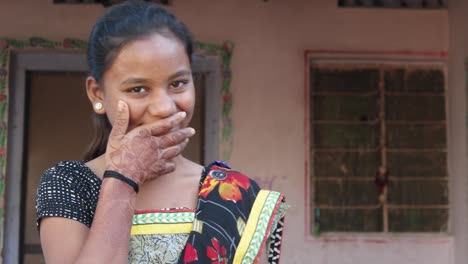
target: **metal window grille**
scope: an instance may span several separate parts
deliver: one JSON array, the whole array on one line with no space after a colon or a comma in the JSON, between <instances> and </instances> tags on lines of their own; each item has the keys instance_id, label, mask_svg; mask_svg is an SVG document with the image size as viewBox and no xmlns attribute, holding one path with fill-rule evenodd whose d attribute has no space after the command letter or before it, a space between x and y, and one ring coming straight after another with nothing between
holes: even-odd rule
<instances>
[{"instance_id":1,"label":"metal window grille","mask_svg":"<svg viewBox=\"0 0 468 264\"><path fill-rule=\"evenodd\" d=\"M310 125L311 203L313 207L310 213L315 215L312 230L346 232L447 232L448 212L448 190L446 126L445 85L445 71L439 66L403 64L335 63L310 63Z\"/></svg>"},{"instance_id":2,"label":"metal window grille","mask_svg":"<svg viewBox=\"0 0 468 264\"><path fill-rule=\"evenodd\" d=\"M408 9L406 8L427 9L447 9L447 0L337 0L338 7L344 7L342 8L351 7L376 8L403 8Z\"/></svg>"},{"instance_id":3,"label":"metal window grille","mask_svg":"<svg viewBox=\"0 0 468 264\"><path fill-rule=\"evenodd\" d=\"M127 0L54 0L53 3L56 4L101 4L105 6L110 6L121 3L121 2L125 2ZM170 5L172 2L172 0L144 0L144 1L157 3L165 5Z\"/></svg>"}]
</instances>

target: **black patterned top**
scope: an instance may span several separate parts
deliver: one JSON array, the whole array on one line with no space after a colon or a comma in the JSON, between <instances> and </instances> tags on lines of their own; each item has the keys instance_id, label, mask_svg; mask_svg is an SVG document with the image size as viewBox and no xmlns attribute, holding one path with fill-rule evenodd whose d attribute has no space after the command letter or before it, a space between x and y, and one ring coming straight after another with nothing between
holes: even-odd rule
<instances>
[{"instance_id":1,"label":"black patterned top","mask_svg":"<svg viewBox=\"0 0 468 264\"><path fill-rule=\"evenodd\" d=\"M64 161L49 169L44 173L40 181L36 197L36 222L39 229L40 219L44 217L63 217L78 221L89 227L91 226L96 208L102 181L82 162L78 161Z\"/></svg>"}]
</instances>

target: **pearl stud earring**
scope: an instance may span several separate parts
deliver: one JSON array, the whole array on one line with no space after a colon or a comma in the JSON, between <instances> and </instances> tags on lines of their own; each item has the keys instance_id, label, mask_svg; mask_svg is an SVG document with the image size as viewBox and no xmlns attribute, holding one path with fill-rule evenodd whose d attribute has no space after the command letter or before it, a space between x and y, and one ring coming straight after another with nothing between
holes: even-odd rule
<instances>
[{"instance_id":1,"label":"pearl stud earring","mask_svg":"<svg viewBox=\"0 0 468 264\"><path fill-rule=\"evenodd\" d=\"M102 103L98 102L96 104L95 102L95 107L97 110L101 110L103 106Z\"/></svg>"}]
</instances>

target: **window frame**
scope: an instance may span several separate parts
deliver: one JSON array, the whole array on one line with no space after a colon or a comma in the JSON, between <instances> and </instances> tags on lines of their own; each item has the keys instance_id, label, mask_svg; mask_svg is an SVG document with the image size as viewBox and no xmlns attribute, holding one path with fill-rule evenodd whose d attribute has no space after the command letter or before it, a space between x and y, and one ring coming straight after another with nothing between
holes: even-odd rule
<instances>
[{"instance_id":1,"label":"window frame","mask_svg":"<svg viewBox=\"0 0 468 264\"><path fill-rule=\"evenodd\" d=\"M451 144L450 134L451 126L449 102L450 96L448 86L447 58L448 54L445 52L421 52L399 51L364 51L322 50L306 50L304 54L304 162L304 180L305 184L304 189L304 201L305 237L306 241L314 241L318 240L327 241L353 241L356 239L361 239L368 242L385 242L396 237L401 238L414 238L415 236L419 238L434 237L445 237L451 233L451 219L453 213L451 187L452 187L451 162ZM311 65L319 63L340 64L351 63L368 64L399 65L403 64L410 65L426 65L434 67L438 67L443 70L445 78L444 82L445 100L447 154L448 196L448 207L447 232L365 232L353 231L339 232L337 231L320 233L320 237L312 234L314 226L313 199L314 187L311 183L313 175L311 175L313 166L310 153L311 142L310 135L312 125L310 122L310 71Z\"/></svg>"}]
</instances>

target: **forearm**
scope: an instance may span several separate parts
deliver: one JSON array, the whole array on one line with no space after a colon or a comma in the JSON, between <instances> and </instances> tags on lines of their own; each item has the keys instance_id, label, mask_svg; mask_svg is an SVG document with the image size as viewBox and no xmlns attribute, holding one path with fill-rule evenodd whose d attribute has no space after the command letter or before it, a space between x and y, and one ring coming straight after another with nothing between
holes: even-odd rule
<instances>
[{"instance_id":1,"label":"forearm","mask_svg":"<svg viewBox=\"0 0 468 264\"><path fill-rule=\"evenodd\" d=\"M77 263L127 263L129 246L130 232L134 210L134 204L136 199L136 195L133 189L126 184L116 179L105 179L102 185L99 199L96 211L92 225L85 243L76 262Z\"/></svg>"}]
</instances>

